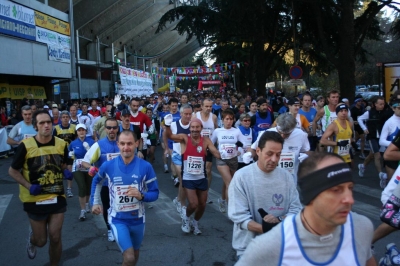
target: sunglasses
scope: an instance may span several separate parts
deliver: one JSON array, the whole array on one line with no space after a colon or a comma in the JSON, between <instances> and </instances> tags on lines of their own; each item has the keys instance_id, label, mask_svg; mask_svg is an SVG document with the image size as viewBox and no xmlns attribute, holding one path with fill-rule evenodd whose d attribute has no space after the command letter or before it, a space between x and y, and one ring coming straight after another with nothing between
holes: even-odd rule
<instances>
[{"instance_id":1,"label":"sunglasses","mask_svg":"<svg viewBox=\"0 0 400 266\"><path fill-rule=\"evenodd\" d=\"M245 120L241 120L244 122L250 122L252 120L243 119Z\"/></svg>"},{"instance_id":2,"label":"sunglasses","mask_svg":"<svg viewBox=\"0 0 400 266\"><path fill-rule=\"evenodd\" d=\"M113 129L115 130L118 129L118 126L106 126L106 129L110 130Z\"/></svg>"}]
</instances>

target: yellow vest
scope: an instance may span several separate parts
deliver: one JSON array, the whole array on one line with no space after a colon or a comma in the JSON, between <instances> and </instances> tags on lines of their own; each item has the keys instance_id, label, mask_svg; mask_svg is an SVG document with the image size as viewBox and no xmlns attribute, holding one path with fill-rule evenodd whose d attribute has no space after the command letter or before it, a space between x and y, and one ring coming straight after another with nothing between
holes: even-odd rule
<instances>
[{"instance_id":1,"label":"yellow vest","mask_svg":"<svg viewBox=\"0 0 400 266\"><path fill-rule=\"evenodd\" d=\"M348 140L348 145L345 146L347 147L341 147L335 146L334 150L333 152L341 156L345 161L347 163L351 162L350 151L350 146L352 135L352 130L350 126L350 124L346 119L346 129L342 128L338 120L337 119L333 121L338 127L338 132L336 135L336 140L337 142L343 140Z\"/></svg>"},{"instance_id":2,"label":"yellow vest","mask_svg":"<svg viewBox=\"0 0 400 266\"><path fill-rule=\"evenodd\" d=\"M20 192L19 197L22 202L36 202L51 199L60 195L64 196L63 177L63 172L60 166L65 163L64 160L64 151L67 144L64 140L54 137L55 141L55 145L53 145L38 147L35 138L29 138L22 141L25 145L27 151L22 169L22 174L25 179L32 184L38 184L42 186L42 190L40 194L36 196L31 196L29 190L20 184Z\"/></svg>"},{"instance_id":3,"label":"yellow vest","mask_svg":"<svg viewBox=\"0 0 400 266\"><path fill-rule=\"evenodd\" d=\"M76 137L76 125L72 124L71 123L68 129L65 129L61 128L61 125L56 125L55 128L57 136L57 137L63 139L69 145Z\"/></svg>"}]
</instances>

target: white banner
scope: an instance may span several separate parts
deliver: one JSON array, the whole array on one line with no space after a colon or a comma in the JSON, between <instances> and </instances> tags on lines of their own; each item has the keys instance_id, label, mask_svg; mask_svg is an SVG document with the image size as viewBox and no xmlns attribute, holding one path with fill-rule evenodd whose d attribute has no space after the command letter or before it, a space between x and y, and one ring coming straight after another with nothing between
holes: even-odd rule
<instances>
[{"instance_id":1,"label":"white banner","mask_svg":"<svg viewBox=\"0 0 400 266\"><path fill-rule=\"evenodd\" d=\"M39 42L49 44L53 46L57 46L62 47L68 49L70 49L70 37L65 35L63 35L53 31L39 27L36 27L36 41Z\"/></svg>"},{"instance_id":2,"label":"white banner","mask_svg":"<svg viewBox=\"0 0 400 266\"><path fill-rule=\"evenodd\" d=\"M13 2L5 0L0 0L0 16L4 16L10 19L16 20L25 23L35 26L35 19L34 10L25 7L17 4Z\"/></svg>"},{"instance_id":3,"label":"white banner","mask_svg":"<svg viewBox=\"0 0 400 266\"><path fill-rule=\"evenodd\" d=\"M118 94L125 95L130 98L135 97L140 97L144 95L150 95L154 92L152 86L152 82L150 73L138 70L130 69L119 65L119 72L120 76L121 84L118 85Z\"/></svg>"},{"instance_id":4,"label":"white banner","mask_svg":"<svg viewBox=\"0 0 400 266\"><path fill-rule=\"evenodd\" d=\"M66 63L70 63L71 59L71 55L70 50L65 48L48 44L48 54L49 60L61 62Z\"/></svg>"}]
</instances>

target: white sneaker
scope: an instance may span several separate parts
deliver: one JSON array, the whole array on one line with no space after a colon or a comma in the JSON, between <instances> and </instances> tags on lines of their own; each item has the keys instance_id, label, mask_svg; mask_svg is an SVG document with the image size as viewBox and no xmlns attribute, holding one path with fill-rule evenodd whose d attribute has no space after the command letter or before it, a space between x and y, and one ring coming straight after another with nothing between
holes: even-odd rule
<instances>
[{"instance_id":1,"label":"white sneaker","mask_svg":"<svg viewBox=\"0 0 400 266\"><path fill-rule=\"evenodd\" d=\"M79 218L80 221L84 221L86 218L85 213L86 215L86 210L81 210Z\"/></svg>"},{"instance_id":2,"label":"white sneaker","mask_svg":"<svg viewBox=\"0 0 400 266\"><path fill-rule=\"evenodd\" d=\"M186 217L185 216L182 220L182 224L181 228L184 233L190 233L190 218Z\"/></svg>"},{"instance_id":3,"label":"white sneaker","mask_svg":"<svg viewBox=\"0 0 400 266\"><path fill-rule=\"evenodd\" d=\"M174 205L175 205L178 212L179 214L181 211L181 204L177 198L176 196L173 201Z\"/></svg>"},{"instance_id":4,"label":"white sneaker","mask_svg":"<svg viewBox=\"0 0 400 266\"><path fill-rule=\"evenodd\" d=\"M108 230L108 241L110 242L114 242L115 240L114 236L113 235L112 230Z\"/></svg>"},{"instance_id":5,"label":"white sneaker","mask_svg":"<svg viewBox=\"0 0 400 266\"><path fill-rule=\"evenodd\" d=\"M364 175L365 168L363 164L358 164L359 173L358 171L358 173L360 177L363 177Z\"/></svg>"},{"instance_id":6,"label":"white sneaker","mask_svg":"<svg viewBox=\"0 0 400 266\"><path fill-rule=\"evenodd\" d=\"M31 243L30 240L33 233L31 229L30 230L29 235L27 243L27 252L28 256L30 259L34 259L35 258L37 253L36 246Z\"/></svg>"},{"instance_id":7,"label":"white sneaker","mask_svg":"<svg viewBox=\"0 0 400 266\"><path fill-rule=\"evenodd\" d=\"M380 186L383 190L386 186L387 182L387 174L382 172L380 172L379 175L380 182Z\"/></svg>"},{"instance_id":8,"label":"white sneaker","mask_svg":"<svg viewBox=\"0 0 400 266\"><path fill-rule=\"evenodd\" d=\"M199 230L199 228L198 227L194 227L193 232L194 235L198 235L203 233Z\"/></svg>"},{"instance_id":9,"label":"white sneaker","mask_svg":"<svg viewBox=\"0 0 400 266\"><path fill-rule=\"evenodd\" d=\"M67 188L66 196L69 198L73 197L73 195L71 189L72 188Z\"/></svg>"},{"instance_id":10,"label":"white sneaker","mask_svg":"<svg viewBox=\"0 0 400 266\"><path fill-rule=\"evenodd\" d=\"M177 187L179 186L180 182L179 183L179 179L180 178L176 177L174 179L174 186Z\"/></svg>"},{"instance_id":11,"label":"white sneaker","mask_svg":"<svg viewBox=\"0 0 400 266\"><path fill-rule=\"evenodd\" d=\"M168 173L168 167L165 163L164 166L164 173Z\"/></svg>"},{"instance_id":12,"label":"white sneaker","mask_svg":"<svg viewBox=\"0 0 400 266\"><path fill-rule=\"evenodd\" d=\"M86 203L85 205L85 209L86 213L90 213L91 212L89 203Z\"/></svg>"},{"instance_id":13,"label":"white sneaker","mask_svg":"<svg viewBox=\"0 0 400 266\"><path fill-rule=\"evenodd\" d=\"M219 198L218 200L219 208L219 209L221 213L225 213L226 211L226 201Z\"/></svg>"},{"instance_id":14,"label":"white sneaker","mask_svg":"<svg viewBox=\"0 0 400 266\"><path fill-rule=\"evenodd\" d=\"M180 213L182 220L185 216L186 218L186 213L187 207L186 206L182 206L181 209L181 211Z\"/></svg>"}]
</instances>

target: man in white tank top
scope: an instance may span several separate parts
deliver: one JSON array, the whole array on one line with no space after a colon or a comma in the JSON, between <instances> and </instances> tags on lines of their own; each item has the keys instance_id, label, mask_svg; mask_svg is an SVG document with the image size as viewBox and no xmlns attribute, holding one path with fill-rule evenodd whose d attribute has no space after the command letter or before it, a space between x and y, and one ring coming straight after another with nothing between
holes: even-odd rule
<instances>
[{"instance_id":1,"label":"man in white tank top","mask_svg":"<svg viewBox=\"0 0 400 266\"><path fill-rule=\"evenodd\" d=\"M377 264L371 252L370 243L373 233L373 225L369 219L364 216L350 212L354 201L352 191L354 185L351 170L337 154L323 152L314 153L302 162L298 171L300 196L304 209L298 214L289 216L271 230L254 239L248 246L236 265L265 265L265 261L270 265L329 265L333 266L338 265L344 266L359 265L371 266Z\"/></svg>"},{"instance_id":2,"label":"man in white tank top","mask_svg":"<svg viewBox=\"0 0 400 266\"><path fill-rule=\"evenodd\" d=\"M203 137L207 137L211 138L213 132L217 127L218 129L218 124L216 115L212 113L212 108L213 102L211 99L207 98L203 99L201 107L202 109L201 111L194 114L194 118L195 117L201 120L203 124L203 128L201 134ZM208 182L208 188L212 187L211 186L212 176L212 157L211 153L207 150L206 163L206 171ZM207 199L207 203L212 203L211 199Z\"/></svg>"},{"instance_id":3,"label":"man in white tank top","mask_svg":"<svg viewBox=\"0 0 400 266\"><path fill-rule=\"evenodd\" d=\"M337 118L335 110L337 105L339 102L339 98L340 96L338 91L336 90L332 90L328 92L327 101L328 101L328 105L326 105L318 111L313 121L313 123L312 127L315 128L317 127L317 123L321 118L322 127L322 131L324 132L331 122Z\"/></svg>"}]
</instances>

